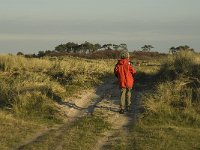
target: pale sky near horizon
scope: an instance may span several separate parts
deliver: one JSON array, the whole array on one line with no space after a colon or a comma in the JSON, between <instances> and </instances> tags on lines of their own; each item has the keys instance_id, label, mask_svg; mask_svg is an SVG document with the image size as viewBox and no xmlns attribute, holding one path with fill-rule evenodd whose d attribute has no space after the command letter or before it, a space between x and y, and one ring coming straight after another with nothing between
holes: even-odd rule
<instances>
[{"instance_id":1,"label":"pale sky near horizon","mask_svg":"<svg viewBox=\"0 0 200 150\"><path fill-rule=\"evenodd\" d=\"M127 43L129 51L138 49L146 44L150 44L154 46L154 50L162 52L168 52L168 50L171 46L188 45L196 50L200 52L200 8L200 0L97 0L17 0L0 0L0 53L15 53L19 51L26 53L36 53L41 50L53 50L56 45L69 42L82 43L86 41L93 43L98 43L102 44L107 43L116 43L114 44Z\"/></svg>"}]
</instances>

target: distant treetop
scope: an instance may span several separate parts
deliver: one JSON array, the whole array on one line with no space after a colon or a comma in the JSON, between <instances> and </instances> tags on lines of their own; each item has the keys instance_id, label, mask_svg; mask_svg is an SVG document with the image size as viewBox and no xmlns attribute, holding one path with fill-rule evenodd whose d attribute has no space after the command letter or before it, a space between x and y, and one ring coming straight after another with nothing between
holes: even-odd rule
<instances>
[{"instance_id":1,"label":"distant treetop","mask_svg":"<svg viewBox=\"0 0 200 150\"><path fill-rule=\"evenodd\" d=\"M169 53L174 54L181 51L190 51L194 52L194 49L189 47L188 45L183 45L185 46L180 46L176 47L172 46L169 50Z\"/></svg>"}]
</instances>

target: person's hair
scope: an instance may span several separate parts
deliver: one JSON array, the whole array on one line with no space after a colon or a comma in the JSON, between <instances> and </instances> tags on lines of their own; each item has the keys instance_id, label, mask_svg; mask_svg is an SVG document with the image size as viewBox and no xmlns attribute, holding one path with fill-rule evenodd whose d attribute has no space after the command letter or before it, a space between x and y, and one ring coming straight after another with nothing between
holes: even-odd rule
<instances>
[{"instance_id":1,"label":"person's hair","mask_svg":"<svg viewBox=\"0 0 200 150\"><path fill-rule=\"evenodd\" d=\"M129 58L129 54L128 51L122 51L120 54L120 58L122 59Z\"/></svg>"}]
</instances>

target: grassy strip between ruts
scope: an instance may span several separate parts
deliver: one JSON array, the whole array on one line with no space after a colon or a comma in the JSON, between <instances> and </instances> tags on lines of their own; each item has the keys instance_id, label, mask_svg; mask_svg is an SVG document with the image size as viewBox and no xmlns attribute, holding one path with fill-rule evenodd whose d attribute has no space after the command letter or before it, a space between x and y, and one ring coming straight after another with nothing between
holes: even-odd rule
<instances>
[{"instance_id":1,"label":"grassy strip between ruts","mask_svg":"<svg viewBox=\"0 0 200 150\"><path fill-rule=\"evenodd\" d=\"M88 116L81 118L74 122L72 125L68 126L64 126L58 130L55 130L49 133L42 137L37 141L35 141L29 145L24 146L19 149L30 150L36 149L38 150L59 149L64 149L77 150L82 149L84 150L89 149L93 149L100 136L103 136L103 133L110 128L110 124L103 119L103 118L95 116Z\"/></svg>"}]
</instances>

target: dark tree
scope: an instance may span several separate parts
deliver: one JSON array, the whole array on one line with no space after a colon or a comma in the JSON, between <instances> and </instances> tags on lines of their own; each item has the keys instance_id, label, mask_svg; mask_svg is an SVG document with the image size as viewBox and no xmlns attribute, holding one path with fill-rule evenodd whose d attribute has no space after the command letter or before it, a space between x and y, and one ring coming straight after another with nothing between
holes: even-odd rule
<instances>
[{"instance_id":1,"label":"dark tree","mask_svg":"<svg viewBox=\"0 0 200 150\"><path fill-rule=\"evenodd\" d=\"M141 46L142 50L142 51L147 52L151 51L152 48L155 48L151 45L144 45L142 48Z\"/></svg>"},{"instance_id":2,"label":"dark tree","mask_svg":"<svg viewBox=\"0 0 200 150\"><path fill-rule=\"evenodd\" d=\"M183 45L185 46L171 47L169 50L169 52L173 54L175 54L182 51L188 51L195 52L193 48L191 48L187 45Z\"/></svg>"},{"instance_id":3,"label":"dark tree","mask_svg":"<svg viewBox=\"0 0 200 150\"><path fill-rule=\"evenodd\" d=\"M18 56L22 56L25 55L21 52L18 52L17 55Z\"/></svg>"},{"instance_id":4,"label":"dark tree","mask_svg":"<svg viewBox=\"0 0 200 150\"><path fill-rule=\"evenodd\" d=\"M70 53L76 53L78 51L77 47L78 49L78 44L77 44L73 42L69 42L65 44L66 51Z\"/></svg>"},{"instance_id":5,"label":"dark tree","mask_svg":"<svg viewBox=\"0 0 200 150\"><path fill-rule=\"evenodd\" d=\"M94 51L96 51L100 49L101 47L101 45L97 43L95 44L94 45Z\"/></svg>"},{"instance_id":6,"label":"dark tree","mask_svg":"<svg viewBox=\"0 0 200 150\"><path fill-rule=\"evenodd\" d=\"M61 44L55 47L55 51L62 52L66 51L66 47L65 44Z\"/></svg>"},{"instance_id":7,"label":"dark tree","mask_svg":"<svg viewBox=\"0 0 200 150\"><path fill-rule=\"evenodd\" d=\"M43 51L39 51L37 56L40 58L40 57L44 57L45 56L45 52Z\"/></svg>"},{"instance_id":8,"label":"dark tree","mask_svg":"<svg viewBox=\"0 0 200 150\"><path fill-rule=\"evenodd\" d=\"M122 50L127 50L127 44L123 43L119 45Z\"/></svg>"},{"instance_id":9,"label":"dark tree","mask_svg":"<svg viewBox=\"0 0 200 150\"><path fill-rule=\"evenodd\" d=\"M169 53L173 54L176 53L176 48L174 46L169 49Z\"/></svg>"},{"instance_id":10,"label":"dark tree","mask_svg":"<svg viewBox=\"0 0 200 150\"><path fill-rule=\"evenodd\" d=\"M113 48L114 50L118 50L120 46L121 45L113 44Z\"/></svg>"}]
</instances>

